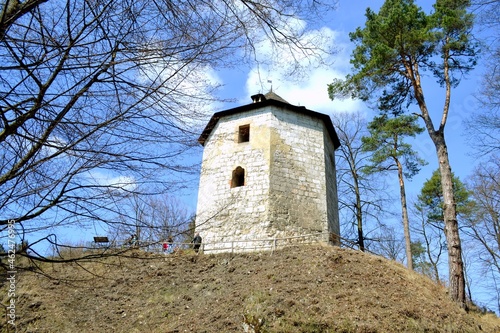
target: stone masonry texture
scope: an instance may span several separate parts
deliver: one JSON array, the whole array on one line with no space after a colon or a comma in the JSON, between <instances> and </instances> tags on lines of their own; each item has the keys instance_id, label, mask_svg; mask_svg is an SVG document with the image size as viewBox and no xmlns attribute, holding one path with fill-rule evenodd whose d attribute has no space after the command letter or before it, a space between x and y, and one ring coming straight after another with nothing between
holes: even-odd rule
<instances>
[{"instance_id":1,"label":"stone masonry texture","mask_svg":"<svg viewBox=\"0 0 500 333\"><path fill-rule=\"evenodd\" d=\"M334 145L323 120L305 112L301 113L274 105L267 105L263 107L227 115L219 118L205 141L199 187L196 223L196 230L203 238L205 252L249 251L263 247L272 247L272 240L313 234L317 241L332 242L331 234L339 235L338 204L336 185ZM244 186L231 187L233 172L237 167L244 168ZM250 125L250 136L248 142L238 142L240 126ZM263 240L258 243L250 240Z\"/></svg>"}]
</instances>

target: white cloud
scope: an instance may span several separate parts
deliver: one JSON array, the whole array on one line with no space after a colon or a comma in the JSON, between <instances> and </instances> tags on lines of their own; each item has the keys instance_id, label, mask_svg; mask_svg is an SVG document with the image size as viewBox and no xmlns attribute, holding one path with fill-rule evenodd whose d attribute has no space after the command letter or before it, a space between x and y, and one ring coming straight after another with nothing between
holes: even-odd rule
<instances>
[{"instance_id":1,"label":"white cloud","mask_svg":"<svg viewBox=\"0 0 500 333\"><path fill-rule=\"evenodd\" d=\"M182 59L178 61L170 59L164 59L142 65L138 80L147 85L151 84L160 86L159 88L163 94L163 100L160 104L155 96L148 101L152 107L156 107L169 113L169 119L179 127L190 129L194 127L199 127L207 121L215 108L219 107L218 101L214 97L214 91L218 86L222 85L222 80L214 69L210 66L194 62L186 64Z\"/></svg>"},{"instance_id":2,"label":"white cloud","mask_svg":"<svg viewBox=\"0 0 500 333\"><path fill-rule=\"evenodd\" d=\"M304 35L303 43L319 45L326 50L336 48L338 52L321 59L315 57L307 56L296 49L293 53L282 49L278 50L273 47L269 41L262 42L257 49L257 58L261 63L249 71L246 82L246 97L256 93L266 93L270 90L271 86L268 80L272 81L272 90L293 105L302 105L312 110L328 114L336 112L348 112L363 109L363 104L359 101L349 99L340 101L331 101L328 96L327 85L332 82L332 78L343 78L350 68L346 47L338 42L338 32L326 27L320 29L308 31ZM296 23L293 27L305 29L305 24L301 21ZM304 70L294 73L298 65ZM248 103L248 97L243 102ZM324 64L319 62L324 59Z\"/></svg>"},{"instance_id":3,"label":"white cloud","mask_svg":"<svg viewBox=\"0 0 500 333\"><path fill-rule=\"evenodd\" d=\"M91 170L88 174L88 179L90 183L100 186L107 186L115 188L117 190L125 190L129 191L133 190L137 187L137 183L134 177L121 175L112 175L108 173L101 172L97 170Z\"/></svg>"},{"instance_id":4,"label":"white cloud","mask_svg":"<svg viewBox=\"0 0 500 333\"><path fill-rule=\"evenodd\" d=\"M220 104L214 96L214 89L223 83L221 79L211 66L198 66L191 68L189 65L175 75L169 85L176 87L175 95L176 103L181 103L185 112L181 114L181 117L177 118L178 123L185 127L189 128L198 127L206 123L213 112L213 110L219 108Z\"/></svg>"}]
</instances>

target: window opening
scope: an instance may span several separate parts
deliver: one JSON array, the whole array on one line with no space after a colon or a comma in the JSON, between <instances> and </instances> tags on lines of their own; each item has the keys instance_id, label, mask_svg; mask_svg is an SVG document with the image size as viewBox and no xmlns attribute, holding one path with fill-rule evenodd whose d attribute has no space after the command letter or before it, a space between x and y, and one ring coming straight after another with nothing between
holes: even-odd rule
<instances>
[{"instance_id":1,"label":"window opening","mask_svg":"<svg viewBox=\"0 0 500 333\"><path fill-rule=\"evenodd\" d=\"M242 167L238 166L232 173L231 188L236 187L244 186L245 184L245 171Z\"/></svg>"},{"instance_id":2,"label":"window opening","mask_svg":"<svg viewBox=\"0 0 500 333\"><path fill-rule=\"evenodd\" d=\"M238 143L249 142L250 134L250 125L241 125L243 126L239 126L238 139Z\"/></svg>"}]
</instances>

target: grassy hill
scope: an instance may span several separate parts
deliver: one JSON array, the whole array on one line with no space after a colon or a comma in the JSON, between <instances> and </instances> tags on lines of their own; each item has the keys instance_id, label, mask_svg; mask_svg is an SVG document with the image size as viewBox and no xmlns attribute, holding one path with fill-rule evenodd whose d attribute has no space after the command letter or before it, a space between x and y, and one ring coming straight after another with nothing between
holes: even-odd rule
<instances>
[{"instance_id":1,"label":"grassy hill","mask_svg":"<svg viewBox=\"0 0 500 333\"><path fill-rule=\"evenodd\" d=\"M454 332L500 332L500 320L495 316L466 313L450 301L444 288L396 263L369 254L334 247L309 245L286 248L272 253L198 255L188 252L168 256L147 254L136 250L123 255L86 263L57 265L46 264L42 267L47 276L27 271L17 273L16 321L18 332L214 332ZM0 296L4 305L8 302L6 285L1 287ZM14 332L4 319L0 324L0 332ZM2 316L5 319L5 308L1 308Z\"/></svg>"}]
</instances>

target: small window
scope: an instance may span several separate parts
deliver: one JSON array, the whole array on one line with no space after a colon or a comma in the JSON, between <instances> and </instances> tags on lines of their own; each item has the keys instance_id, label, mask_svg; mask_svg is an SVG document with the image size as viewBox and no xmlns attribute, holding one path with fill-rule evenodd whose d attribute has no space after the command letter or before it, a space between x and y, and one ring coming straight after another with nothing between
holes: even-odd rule
<instances>
[{"instance_id":1,"label":"small window","mask_svg":"<svg viewBox=\"0 0 500 333\"><path fill-rule=\"evenodd\" d=\"M232 173L231 188L236 187L244 186L245 184L245 171L242 167L238 166Z\"/></svg>"},{"instance_id":2,"label":"small window","mask_svg":"<svg viewBox=\"0 0 500 333\"><path fill-rule=\"evenodd\" d=\"M249 142L250 136L250 125L241 125L243 126L239 126L238 139L238 143Z\"/></svg>"}]
</instances>

